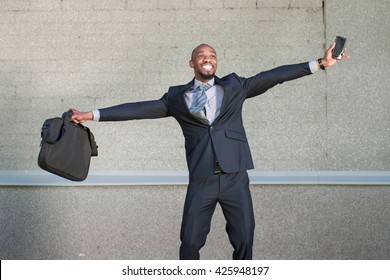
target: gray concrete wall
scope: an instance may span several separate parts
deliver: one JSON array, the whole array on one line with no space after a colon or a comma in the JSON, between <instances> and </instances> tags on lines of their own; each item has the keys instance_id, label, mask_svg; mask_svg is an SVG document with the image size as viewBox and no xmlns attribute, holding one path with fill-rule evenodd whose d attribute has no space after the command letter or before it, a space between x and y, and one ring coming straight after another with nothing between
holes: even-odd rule
<instances>
[{"instance_id":1,"label":"gray concrete wall","mask_svg":"<svg viewBox=\"0 0 390 280\"><path fill-rule=\"evenodd\" d=\"M40 126L46 118L56 116L71 107L88 110L124 102L160 98L170 85L189 82L193 74L188 65L190 53L197 44L206 42L216 47L220 61L218 73L220 77L233 71L243 76L249 76L278 65L312 60L322 56L325 49L338 34L347 36L351 59L323 72L278 86L259 98L250 100L245 104L244 118L257 170L329 170L384 171L390 168L389 135L389 67L389 1L245 0L201 0L152 1L130 0L20 0L0 2L0 122L0 170L36 170L40 138ZM0 187L0 258L129 258L177 258L180 220L185 189L179 186L106 187ZM389 258L388 187L360 186L252 186L257 221L255 257L272 259ZM88 123L97 138L100 155L92 161L92 170L185 170L183 139L179 128L173 119L118 123ZM217 211L208 242L202 253L202 258L230 258L231 251L225 234L221 213Z\"/></svg>"},{"instance_id":2,"label":"gray concrete wall","mask_svg":"<svg viewBox=\"0 0 390 280\"><path fill-rule=\"evenodd\" d=\"M0 259L177 259L180 244L179 237L183 199L185 195L185 186L115 187L40 187L0 188L1 221L0 236ZM254 259L390 259L390 236L389 211L390 189L386 186L270 186L264 185L251 187L255 210L256 223L254 250ZM232 251L225 230L225 222L221 211L218 206L212 222L212 227L206 245L201 251L201 259L231 259Z\"/></svg>"}]
</instances>

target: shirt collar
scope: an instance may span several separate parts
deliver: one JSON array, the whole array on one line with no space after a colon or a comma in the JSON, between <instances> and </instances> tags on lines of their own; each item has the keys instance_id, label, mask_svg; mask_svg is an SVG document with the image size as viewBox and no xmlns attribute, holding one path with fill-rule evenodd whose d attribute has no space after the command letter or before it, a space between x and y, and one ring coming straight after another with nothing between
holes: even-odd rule
<instances>
[{"instance_id":1,"label":"shirt collar","mask_svg":"<svg viewBox=\"0 0 390 280\"><path fill-rule=\"evenodd\" d=\"M194 79L194 89L198 88L201 84L203 84L202 82L196 79ZM213 78L206 83L209 84L211 87L214 86L215 82L215 78Z\"/></svg>"}]
</instances>

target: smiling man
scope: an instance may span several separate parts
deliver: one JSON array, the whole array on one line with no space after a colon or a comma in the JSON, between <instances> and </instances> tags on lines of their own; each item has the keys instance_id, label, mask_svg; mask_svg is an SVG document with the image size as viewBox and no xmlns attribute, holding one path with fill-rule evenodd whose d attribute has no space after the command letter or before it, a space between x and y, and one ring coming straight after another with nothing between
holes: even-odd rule
<instances>
[{"instance_id":1,"label":"smiling man","mask_svg":"<svg viewBox=\"0 0 390 280\"><path fill-rule=\"evenodd\" d=\"M252 259L253 240L255 224L247 170L254 168L242 118L242 108L245 100L259 95L278 84L308 75L335 64L338 60L332 57L333 44L326 52L323 58L309 62L281 66L271 70L262 72L249 78L240 77L234 73L221 78L215 76L218 64L216 50L207 44L201 44L193 50L189 64L194 71L195 78L187 84L170 87L161 99L124 104L83 113L73 108L72 121L76 123L89 120L106 121L121 121L139 119L150 119L168 117L174 117L181 127L185 140L186 159L189 172L189 183L184 207L181 231L180 259L200 259L199 251L205 244L211 221L217 202L221 205L226 222L226 230L233 248L233 259ZM343 59L349 58L344 54Z\"/></svg>"}]
</instances>

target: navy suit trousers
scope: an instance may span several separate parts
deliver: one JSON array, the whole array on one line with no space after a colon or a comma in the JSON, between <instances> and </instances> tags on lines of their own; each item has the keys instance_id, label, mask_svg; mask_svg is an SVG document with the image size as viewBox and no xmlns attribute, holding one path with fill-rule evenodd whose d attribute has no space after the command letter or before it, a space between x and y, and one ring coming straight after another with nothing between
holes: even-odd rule
<instances>
[{"instance_id":1,"label":"navy suit trousers","mask_svg":"<svg viewBox=\"0 0 390 280\"><path fill-rule=\"evenodd\" d=\"M252 259L253 238L255 225L252 202L249 186L249 180L247 171L233 173L222 173L202 179L195 180L189 183L184 208L181 233L180 259L200 259L199 250L205 245L207 234L209 233L212 216L218 203L220 204L227 223L226 229L230 242L234 248L233 255L233 259Z\"/></svg>"}]
</instances>

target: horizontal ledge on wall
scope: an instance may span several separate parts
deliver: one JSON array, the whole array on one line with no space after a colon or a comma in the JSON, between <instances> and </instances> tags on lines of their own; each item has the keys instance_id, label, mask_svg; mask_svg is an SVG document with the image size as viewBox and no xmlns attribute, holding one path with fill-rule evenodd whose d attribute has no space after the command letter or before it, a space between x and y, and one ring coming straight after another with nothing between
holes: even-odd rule
<instances>
[{"instance_id":1,"label":"horizontal ledge on wall","mask_svg":"<svg viewBox=\"0 0 390 280\"><path fill-rule=\"evenodd\" d=\"M76 182L68 180L41 170L22 170L18 171L0 171L0 185L5 186L107 186L130 185L188 185L188 172L182 171L101 171L91 170L86 180L81 182ZM390 171L262 171L252 170L247 172L249 173L250 181L252 185L390 185Z\"/></svg>"}]
</instances>

